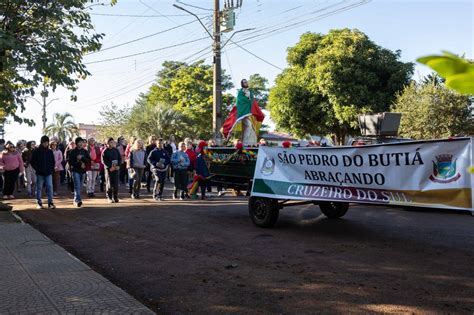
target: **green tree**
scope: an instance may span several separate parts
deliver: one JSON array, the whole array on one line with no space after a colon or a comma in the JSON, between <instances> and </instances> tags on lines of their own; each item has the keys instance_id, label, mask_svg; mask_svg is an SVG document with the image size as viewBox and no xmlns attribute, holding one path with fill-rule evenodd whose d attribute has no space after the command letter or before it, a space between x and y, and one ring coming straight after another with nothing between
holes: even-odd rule
<instances>
[{"instance_id":1,"label":"green tree","mask_svg":"<svg viewBox=\"0 0 474 315\"><path fill-rule=\"evenodd\" d=\"M190 64L179 62L167 61L163 63L163 69L158 72L156 83L154 83L147 94L147 101L153 106L162 105L169 105L175 110L183 114L185 120L189 123L188 136L205 139L212 135L212 111L213 73L211 65L207 65L200 61ZM223 102L222 114L225 118L234 101L233 95L225 93L223 96ZM233 87L230 77L224 73L222 77L222 91L227 91Z\"/></svg>"},{"instance_id":2,"label":"green tree","mask_svg":"<svg viewBox=\"0 0 474 315\"><path fill-rule=\"evenodd\" d=\"M468 97L449 89L435 80L428 78L421 83L413 82L404 89L398 96L392 107L392 111L402 113L402 117L400 129L400 135L415 139L431 139L444 138L460 134L471 134L474 130L474 120L472 114L472 110L471 103Z\"/></svg>"},{"instance_id":3,"label":"green tree","mask_svg":"<svg viewBox=\"0 0 474 315\"><path fill-rule=\"evenodd\" d=\"M98 129L98 134L102 141L103 141L111 137L115 139L121 136L129 136L134 134L129 132L128 124L131 114L131 109L129 105L123 106L119 106L113 103L112 104L103 106L99 112L100 116L100 121L99 119L100 126Z\"/></svg>"},{"instance_id":4,"label":"green tree","mask_svg":"<svg viewBox=\"0 0 474 315\"><path fill-rule=\"evenodd\" d=\"M132 109L130 116L127 122L127 130L133 135L145 139L152 134L166 138L172 135L182 138L189 135L189 125L185 116L180 112L169 105L167 105L151 102L147 99L145 95L141 95Z\"/></svg>"},{"instance_id":5,"label":"green tree","mask_svg":"<svg viewBox=\"0 0 474 315\"><path fill-rule=\"evenodd\" d=\"M347 134L356 133L358 114L376 112L388 110L398 91L408 82L413 70L413 64L399 62L400 51L393 52L377 45L359 30L342 29L332 30L326 35L310 33L303 34L295 46L288 49L287 61L290 67L277 77L275 88L270 91L269 106L272 117L280 128L298 135L315 132L334 134L337 142L341 143Z\"/></svg>"},{"instance_id":6,"label":"green tree","mask_svg":"<svg viewBox=\"0 0 474 315\"><path fill-rule=\"evenodd\" d=\"M27 0L9 0L0 2L0 103L6 115L11 116L18 122L34 123L31 119L21 118L18 113L18 108L21 112L25 109L24 102L27 96L34 96L35 88L47 80L49 86L54 91L57 86L62 86L72 91L76 91L78 82L90 74L82 61L84 54L100 49L100 41L103 35L94 33L89 13L85 7L91 4L91 0L65 0L49 1Z\"/></svg>"},{"instance_id":7,"label":"green tree","mask_svg":"<svg viewBox=\"0 0 474 315\"><path fill-rule=\"evenodd\" d=\"M54 116L53 121L50 125L46 126L45 131L46 135L50 136L54 136L58 137L60 143L62 143L69 139L73 138L79 135L78 127L75 123L73 117L70 113L55 113Z\"/></svg>"},{"instance_id":8,"label":"green tree","mask_svg":"<svg viewBox=\"0 0 474 315\"><path fill-rule=\"evenodd\" d=\"M265 108L268 102L268 94L269 90L268 85L268 80L264 77L259 74L251 74L248 80L249 88L251 89L261 108Z\"/></svg>"},{"instance_id":9,"label":"green tree","mask_svg":"<svg viewBox=\"0 0 474 315\"><path fill-rule=\"evenodd\" d=\"M309 134L329 134L336 123L331 107L327 98L320 93L308 89L306 76L301 75L304 70L299 67L291 67L284 70L276 79L275 86L271 89L269 99L269 107L271 116L277 127L277 129L290 132L296 136L301 138Z\"/></svg>"}]
</instances>

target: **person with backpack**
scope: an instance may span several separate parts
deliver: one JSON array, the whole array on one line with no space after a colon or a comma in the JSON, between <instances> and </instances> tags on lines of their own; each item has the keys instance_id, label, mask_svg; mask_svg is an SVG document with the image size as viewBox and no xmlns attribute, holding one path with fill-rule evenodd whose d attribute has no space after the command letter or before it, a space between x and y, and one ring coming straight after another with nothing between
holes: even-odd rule
<instances>
[{"instance_id":1,"label":"person with backpack","mask_svg":"<svg viewBox=\"0 0 474 315\"><path fill-rule=\"evenodd\" d=\"M84 147L85 140L78 136L75 140L75 148L70 151L68 155L68 163L70 171L72 175L73 182L74 188L74 205L78 207L82 206L81 190L86 172L86 165L91 162L91 159L88 152Z\"/></svg>"},{"instance_id":2,"label":"person with backpack","mask_svg":"<svg viewBox=\"0 0 474 315\"><path fill-rule=\"evenodd\" d=\"M107 142L107 148L103 151L102 156L102 162L104 166L104 169L106 181L106 195L109 203L118 203L119 201L118 197L119 181L119 173L120 167L122 163L122 159L120 151L116 147L116 143L113 138L109 138Z\"/></svg>"},{"instance_id":3,"label":"person with backpack","mask_svg":"<svg viewBox=\"0 0 474 315\"><path fill-rule=\"evenodd\" d=\"M153 198L158 201L164 201L163 193L165 182L170 164L170 157L167 152L164 148L164 142L161 138L156 141L156 147L150 153L147 160L151 171L155 179L155 183L153 191Z\"/></svg>"},{"instance_id":4,"label":"person with backpack","mask_svg":"<svg viewBox=\"0 0 474 315\"><path fill-rule=\"evenodd\" d=\"M31 161L31 165L35 171L36 175L36 189L37 209L43 209L42 198L42 194L43 184L45 184L46 188L48 203L48 209L54 209L56 208L53 202L53 174L55 170L55 159L53 151L49 148L49 137L43 135L41 138L39 147L34 150L32 154Z\"/></svg>"}]
</instances>

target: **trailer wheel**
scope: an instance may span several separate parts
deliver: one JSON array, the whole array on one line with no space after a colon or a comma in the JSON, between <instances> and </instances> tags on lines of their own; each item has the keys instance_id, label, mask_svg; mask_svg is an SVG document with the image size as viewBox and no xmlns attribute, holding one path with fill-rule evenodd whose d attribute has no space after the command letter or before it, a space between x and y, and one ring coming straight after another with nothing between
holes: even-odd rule
<instances>
[{"instance_id":1,"label":"trailer wheel","mask_svg":"<svg viewBox=\"0 0 474 315\"><path fill-rule=\"evenodd\" d=\"M252 221L256 226L260 227L269 228L273 227L276 223L279 215L279 210L277 201L273 199L258 197L250 197L249 202L249 215Z\"/></svg>"},{"instance_id":2,"label":"trailer wheel","mask_svg":"<svg viewBox=\"0 0 474 315\"><path fill-rule=\"evenodd\" d=\"M349 208L349 203L337 202L319 202L319 206L321 211L327 218L332 219L336 219L341 217L345 215L347 212Z\"/></svg>"}]
</instances>

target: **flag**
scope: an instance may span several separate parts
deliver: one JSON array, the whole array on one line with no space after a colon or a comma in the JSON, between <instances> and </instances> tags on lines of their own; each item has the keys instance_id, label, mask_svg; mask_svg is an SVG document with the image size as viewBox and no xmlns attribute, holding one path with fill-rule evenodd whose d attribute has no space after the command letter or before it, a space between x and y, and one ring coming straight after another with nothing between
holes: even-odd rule
<instances>
[{"instance_id":1,"label":"flag","mask_svg":"<svg viewBox=\"0 0 474 315\"><path fill-rule=\"evenodd\" d=\"M256 99L254 98L252 93L250 91L250 98L246 96L244 91L241 88L237 96L236 105L234 105L229 115L225 121L223 125L222 129L225 139L228 139L233 131L242 131L242 120L247 117L250 117L255 132L258 136L258 133L265 116L260 108ZM253 100L252 102L249 100Z\"/></svg>"}]
</instances>

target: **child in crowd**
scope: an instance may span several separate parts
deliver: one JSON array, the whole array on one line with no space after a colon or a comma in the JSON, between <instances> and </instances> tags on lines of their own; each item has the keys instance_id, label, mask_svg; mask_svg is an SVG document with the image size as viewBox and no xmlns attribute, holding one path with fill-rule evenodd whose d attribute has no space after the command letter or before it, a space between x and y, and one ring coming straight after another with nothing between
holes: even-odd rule
<instances>
[{"instance_id":1,"label":"child in crowd","mask_svg":"<svg viewBox=\"0 0 474 315\"><path fill-rule=\"evenodd\" d=\"M174 180L175 188L173 196L176 200L178 197L179 192L180 194L180 200L184 200L187 193L188 175L188 170L190 163L189 157L185 152L187 148L185 142L180 142L178 146L179 150L172 154L171 159L171 163L173 167L174 173Z\"/></svg>"}]
</instances>

